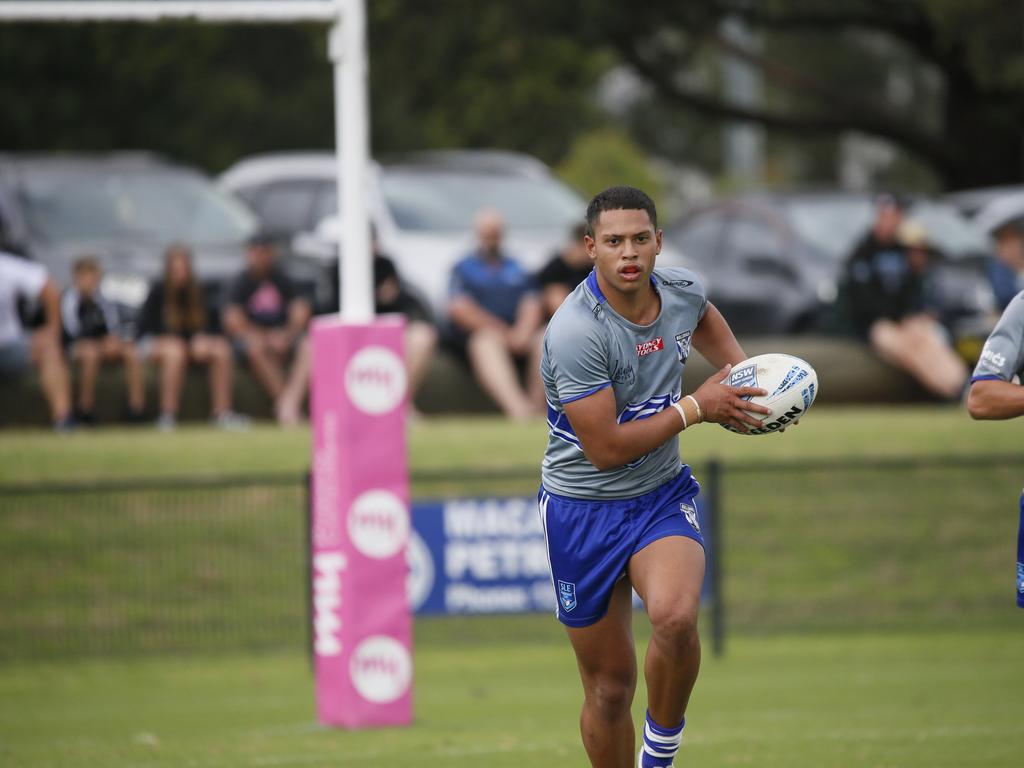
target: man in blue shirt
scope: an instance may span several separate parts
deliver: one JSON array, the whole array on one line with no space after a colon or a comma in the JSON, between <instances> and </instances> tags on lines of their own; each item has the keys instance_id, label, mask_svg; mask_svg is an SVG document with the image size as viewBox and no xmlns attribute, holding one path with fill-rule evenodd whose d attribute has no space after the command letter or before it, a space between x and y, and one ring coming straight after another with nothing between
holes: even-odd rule
<instances>
[{"instance_id":1,"label":"man in blue shirt","mask_svg":"<svg viewBox=\"0 0 1024 768\"><path fill-rule=\"evenodd\" d=\"M474 374L481 385L507 416L516 420L525 420L538 413L543 396L537 371L539 367L539 346L537 337L542 321L541 306L529 274L502 250L503 222L500 214L491 209L478 214L475 225L479 246L454 266L450 279L448 315L452 326L452 341L464 348ZM516 363L529 360L526 386L520 383Z\"/></svg>"}]
</instances>

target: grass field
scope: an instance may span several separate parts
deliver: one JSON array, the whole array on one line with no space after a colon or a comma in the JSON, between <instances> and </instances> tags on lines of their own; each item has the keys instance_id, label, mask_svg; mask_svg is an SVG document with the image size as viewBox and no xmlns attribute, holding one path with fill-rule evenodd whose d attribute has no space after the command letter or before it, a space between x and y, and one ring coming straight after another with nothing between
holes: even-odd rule
<instances>
[{"instance_id":1,"label":"grass field","mask_svg":"<svg viewBox=\"0 0 1024 768\"><path fill-rule=\"evenodd\" d=\"M300 486L230 497L221 490L194 497L167 492L142 498L93 492L72 497L0 495L0 650L19 660L0 665L0 766L502 766L585 766L575 727L580 695L572 656L557 624L546 615L417 621L417 720L413 728L349 733L320 729L313 722L311 677L302 646ZM1024 474L1024 463L1013 460L987 466L845 467L866 458L1024 456L1020 424L972 424L959 408L821 409L787 434L753 440L708 425L683 437L683 457L700 468L711 456L724 460L723 499L729 643L724 659L706 657L679 766L865 766L881 768L1021 766L1024 755L1024 612L1011 608L1014 505ZM191 427L167 436L146 429L84 432L66 438L32 431L0 433L0 484L101 481L147 477L303 474L309 463L309 433L261 427L240 436ZM530 492L544 439L543 423L515 426L493 419L442 419L416 423L409 432L415 494ZM132 622L152 633L129 636L151 654L43 662L47 629L59 628L43 596L72 609L69 629L80 635L79 653L90 654L89 631ZM263 652L233 650L234 635L217 636L215 616L227 624L270 612L288 619L255 638ZM146 603L150 592L171 594L177 622L214 626L210 636L164 637L153 622L167 608ZM130 614L88 612L86 603L95 593L124 598ZM835 461L817 469L759 471L752 463L764 457L780 462ZM507 482L458 480L460 471L520 468ZM177 551L196 555L196 568L160 554ZM144 561L155 581L140 580L133 568ZM430 472L455 475L442 483L424 478ZM184 507L199 529L178 520ZM224 562L236 570L221 572L209 565Z\"/></svg>"},{"instance_id":2,"label":"grass field","mask_svg":"<svg viewBox=\"0 0 1024 768\"><path fill-rule=\"evenodd\" d=\"M548 617L518 618L513 640L474 638L474 620L454 620L463 630L461 642L449 642L451 627L433 638L432 627L421 628L416 658L416 723L412 728L348 732L321 729L314 724L310 672L302 655L262 655L24 666L0 671L0 763L6 766L196 766L365 766L434 768L464 766L555 768L586 765L575 725L581 695L570 652ZM960 633L774 637L737 640L724 660L706 659L690 711L679 767L754 766L761 768L1017 768L1024 753L1022 640L1020 630Z\"/></svg>"}]
</instances>

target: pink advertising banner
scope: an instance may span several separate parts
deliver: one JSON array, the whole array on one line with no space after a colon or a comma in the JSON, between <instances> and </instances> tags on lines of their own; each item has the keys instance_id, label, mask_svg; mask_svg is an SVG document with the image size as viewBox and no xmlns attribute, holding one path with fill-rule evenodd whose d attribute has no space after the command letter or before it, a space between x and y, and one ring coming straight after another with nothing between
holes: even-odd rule
<instances>
[{"instance_id":1,"label":"pink advertising banner","mask_svg":"<svg viewBox=\"0 0 1024 768\"><path fill-rule=\"evenodd\" d=\"M403 350L403 319L390 315L367 324L344 323L336 318L317 318L312 325L313 372L311 390L311 416L313 427L313 466L312 541L313 627L317 717L321 724L351 728L404 725L412 721L412 674L411 615L406 586L408 569L406 555L410 532L408 474L405 435L407 381Z\"/></svg>"}]
</instances>

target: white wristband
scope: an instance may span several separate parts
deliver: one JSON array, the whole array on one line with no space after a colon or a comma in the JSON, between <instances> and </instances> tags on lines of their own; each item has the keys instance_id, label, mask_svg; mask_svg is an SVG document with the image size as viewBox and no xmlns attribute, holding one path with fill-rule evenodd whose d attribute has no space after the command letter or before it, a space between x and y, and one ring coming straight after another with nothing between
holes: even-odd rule
<instances>
[{"instance_id":1,"label":"white wristband","mask_svg":"<svg viewBox=\"0 0 1024 768\"><path fill-rule=\"evenodd\" d=\"M677 410L680 415L682 419L684 431L688 426L687 419L685 411L680 402L672 402L672 406Z\"/></svg>"},{"instance_id":2,"label":"white wristband","mask_svg":"<svg viewBox=\"0 0 1024 768\"><path fill-rule=\"evenodd\" d=\"M697 414L697 422L699 423L703 421L703 417L701 408L698 402L692 395L686 395L685 397L691 400L694 404L696 408Z\"/></svg>"}]
</instances>

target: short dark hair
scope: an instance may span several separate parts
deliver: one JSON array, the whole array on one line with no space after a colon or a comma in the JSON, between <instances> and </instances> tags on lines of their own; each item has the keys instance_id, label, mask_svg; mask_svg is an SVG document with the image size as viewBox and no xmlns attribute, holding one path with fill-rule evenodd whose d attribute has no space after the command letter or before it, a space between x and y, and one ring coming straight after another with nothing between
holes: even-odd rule
<instances>
[{"instance_id":1,"label":"short dark hair","mask_svg":"<svg viewBox=\"0 0 1024 768\"><path fill-rule=\"evenodd\" d=\"M644 191L631 186L621 185L611 187L595 195L588 205L586 215L589 234L593 236L594 228L601 213L608 210L642 210L646 211L654 228L657 229L657 215L655 203Z\"/></svg>"},{"instance_id":2,"label":"short dark hair","mask_svg":"<svg viewBox=\"0 0 1024 768\"><path fill-rule=\"evenodd\" d=\"M72 266L72 273L76 275L87 271L100 272L100 261L98 257L90 254L81 256L75 259Z\"/></svg>"}]
</instances>

